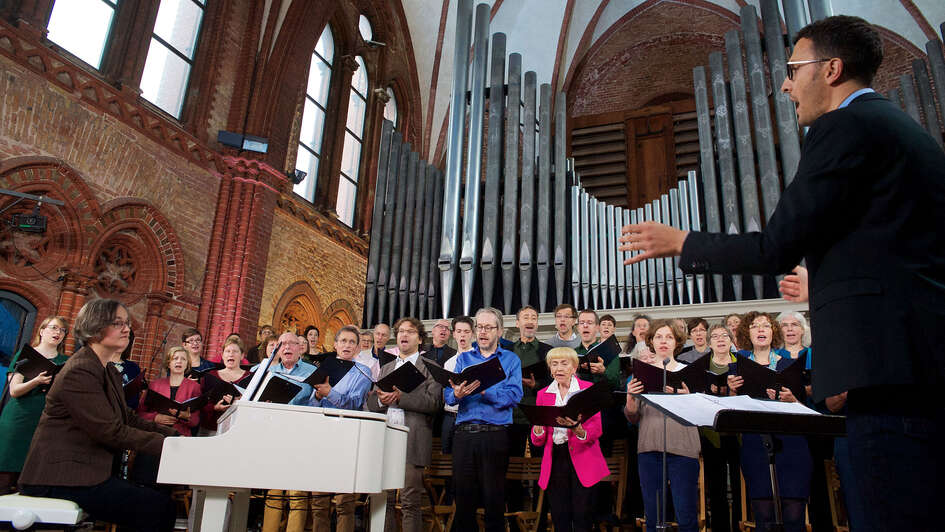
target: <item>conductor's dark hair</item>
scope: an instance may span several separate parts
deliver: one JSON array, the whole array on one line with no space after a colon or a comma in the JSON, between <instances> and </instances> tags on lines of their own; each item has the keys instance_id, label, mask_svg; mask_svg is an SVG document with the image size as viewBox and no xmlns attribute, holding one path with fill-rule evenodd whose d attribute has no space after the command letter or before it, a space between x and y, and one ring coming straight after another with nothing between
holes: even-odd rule
<instances>
[{"instance_id":1,"label":"conductor's dark hair","mask_svg":"<svg viewBox=\"0 0 945 532\"><path fill-rule=\"evenodd\" d=\"M840 58L843 63L842 82L851 79L869 86L882 62L884 53L882 40L876 29L864 19L855 16L839 15L826 18L808 25L800 30L793 39L795 44L802 38L810 39L819 57L813 59Z\"/></svg>"}]
</instances>

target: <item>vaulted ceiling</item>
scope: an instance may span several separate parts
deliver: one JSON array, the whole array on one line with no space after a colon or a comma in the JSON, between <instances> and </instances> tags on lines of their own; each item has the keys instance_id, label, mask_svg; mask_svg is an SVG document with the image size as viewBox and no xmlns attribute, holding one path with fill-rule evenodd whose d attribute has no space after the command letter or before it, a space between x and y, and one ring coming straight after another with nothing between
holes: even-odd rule
<instances>
[{"instance_id":1,"label":"vaulted ceiling","mask_svg":"<svg viewBox=\"0 0 945 532\"><path fill-rule=\"evenodd\" d=\"M686 32L698 36L703 24L711 26L716 21L737 23L739 9L746 4L758 5L758 1L730 0L485 0L491 9L490 34L503 31L507 36L507 52L522 54L523 71L536 71L538 83L551 83L555 92L568 89L576 73L603 47L618 48L628 40L617 41L619 35L646 33L658 54L661 32L680 31L669 27L683 25ZM443 149L442 133L445 128L453 73L452 57L454 45L456 0L402 0L416 62L422 117L422 154L434 162ZM832 0L833 13L858 15L888 30L885 35L913 54L924 53L926 42L935 37L945 19L945 3L940 0ZM668 10L683 18L661 28L658 13ZM667 46L681 47L685 41L665 35ZM697 37L690 46L690 54L700 55ZM707 62L709 49L703 53Z\"/></svg>"}]
</instances>

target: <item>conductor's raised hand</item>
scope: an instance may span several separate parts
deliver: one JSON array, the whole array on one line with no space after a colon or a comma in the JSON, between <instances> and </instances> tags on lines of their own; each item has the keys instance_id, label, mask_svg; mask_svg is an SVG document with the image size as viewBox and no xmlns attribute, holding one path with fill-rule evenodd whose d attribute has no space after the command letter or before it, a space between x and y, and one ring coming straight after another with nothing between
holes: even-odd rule
<instances>
[{"instance_id":1,"label":"conductor's raised hand","mask_svg":"<svg viewBox=\"0 0 945 532\"><path fill-rule=\"evenodd\" d=\"M636 224L629 224L622 227L619 241L622 245L618 246L618 251L625 252L642 252L625 260L623 264L628 265L650 258L670 257L681 254L683 245L688 233L670 226L649 221Z\"/></svg>"},{"instance_id":2,"label":"conductor's raised hand","mask_svg":"<svg viewBox=\"0 0 945 532\"><path fill-rule=\"evenodd\" d=\"M449 381L453 389L455 398L458 400L475 392L481 384L479 380L476 380L468 384L464 381L458 384L454 384L451 380Z\"/></svg>"}]
</instances>

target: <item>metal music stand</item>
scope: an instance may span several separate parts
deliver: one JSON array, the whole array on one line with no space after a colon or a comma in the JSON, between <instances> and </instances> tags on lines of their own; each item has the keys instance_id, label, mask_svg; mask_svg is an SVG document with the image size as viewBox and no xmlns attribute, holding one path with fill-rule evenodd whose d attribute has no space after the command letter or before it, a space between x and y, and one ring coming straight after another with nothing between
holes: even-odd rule
<instances>
[{"instance_id":1,"label":"metal music stand","mask_svg":"<svg viewBox=\"0 0 945 532\"><path fill-rule=\"evenodd\" d=\"M700 424L694 423L686 418L686 413L679 409L675 411L653 401L645 395L638 396L652 406L685 426L706 427L721 433L755 433L760 435L768 457L770 478L775 512L775 522L768 528L773 532L783 532L783 520L775 460L776 452L773 435L832 436L846 436L845 416L782 413L724 409L718 411L712 424Z\"/></svg>"}]
</instances>

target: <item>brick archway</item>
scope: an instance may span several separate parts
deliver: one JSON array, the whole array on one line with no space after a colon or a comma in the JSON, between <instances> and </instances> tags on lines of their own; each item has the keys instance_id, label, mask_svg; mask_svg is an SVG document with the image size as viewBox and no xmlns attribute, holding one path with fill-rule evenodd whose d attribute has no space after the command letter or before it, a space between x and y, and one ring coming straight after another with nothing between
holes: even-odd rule
<instances>
[{"instance_id":1,"label":"brick archway","mask_svg":"<svg viewBox=\"0 0 945 532\"><path fill-rule=\"evenodd\" d=\"M320 300L308 282L304 281L299 281L289 286L283 293L275 307L272 323L278 334L287 331L301 334L307 325L314 325L321 330L325 330L324 312Z\"/></svg>"},{"instance_id":2,"label":"brick archway","mask_svg":"<svg viewBox=\"0 0 945 532\"><path fill-rule=\"evenodd\" d=\"M47 157L19 157L0 162L0 187L23 193L44 196L65 202L64 206L56 206L46 203L39 206L39 213L47 218L47 230L43 233L31 233L15 232L6 226L0 227L0 269L16 279L30 281L59 278L63 270L79 269L89 249L89 244L94 235L85 230L99 219L101 211L91 191L79 174L61 160ZM0 196L0 208L8 208L6 214L31 213L37 204L31 201L22 201L10 196Z\"/></svg>"}]
</instances>

